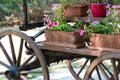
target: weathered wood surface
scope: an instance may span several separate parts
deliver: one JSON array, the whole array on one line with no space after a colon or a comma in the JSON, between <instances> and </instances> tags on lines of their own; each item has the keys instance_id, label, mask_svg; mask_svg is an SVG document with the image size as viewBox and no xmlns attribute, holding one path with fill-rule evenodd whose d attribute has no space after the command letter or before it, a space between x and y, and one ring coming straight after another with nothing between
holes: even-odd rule
<instances>
[{"instance_id":1,"label":"weathered wood surface","mask_svg":"<svg viewBox=\"0 0 120 80\"><path fill-rule=\"evenodd\" d=\"M87 48L87 47L75 49L71 48L59 47L58 46L46 45L42 43L38 42L40 43L37 43L38 47L42 50L55 51L66 53L73 54L73 55L76 54L90 56L100 56L105 54L114 53L119 53L120 51L116 50L112 50L115 52L111 52L113 51L109 49L108 48L105 52L104 49L99 50L91 49Z\"/></svg>"}]
</instances>

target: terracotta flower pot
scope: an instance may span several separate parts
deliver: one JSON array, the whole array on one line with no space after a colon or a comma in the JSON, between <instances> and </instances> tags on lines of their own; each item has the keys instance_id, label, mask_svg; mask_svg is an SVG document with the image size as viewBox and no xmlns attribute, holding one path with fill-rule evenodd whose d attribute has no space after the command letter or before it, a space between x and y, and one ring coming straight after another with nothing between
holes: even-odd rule
<instances>
[{"instance_id":1,"label":"terracotta flower pot","mask_svg":"<svg viewBox=\"0 0 120 80\"><path fill-rule=\"evenodd\" d=\"M87 16L88 15L87 10L88 12L88 5L77 5L73 7L66 7L63 12L63 15L66 17L74 17Z\"/></svg>"},{"instance_id":2,"label":"terracotta flower pot","mask_svg":"<svg viewBox=\"0 0 120 80\"><path fill-rule=\"evenodd\" d=\"M70 47L75 48L84 47L85 46L83 38L83 36L80 36L79 32L72 32L58 31L53 31L45 30L45 35L47 43L49 43L53 45L57 45L65 47Z\"/></svg>"},{"instance_id":3,"label":"terracotta flower pot","mask_svg":"<svg viewBox=\"0 0 120 80\"><path fill-rule=\"evenodd\" d=\"M91 45L92 47L105 48L119 49L120 49L120 35L112 35L104 34L100 34L92 33L90 39Z\"/></svg>"},{"instance_id":4,"label":"terracotta flower pot","mask_svg":"<svg viewBox=\"0 0 120 80\"><path fill-rule=\"evenodd\" d=\"M99 4L95 3L90 3L90 8L93 16L96 17L105 17L106 15L106 9L104 4L102 3Z\"/></svg>"}]
</instances>

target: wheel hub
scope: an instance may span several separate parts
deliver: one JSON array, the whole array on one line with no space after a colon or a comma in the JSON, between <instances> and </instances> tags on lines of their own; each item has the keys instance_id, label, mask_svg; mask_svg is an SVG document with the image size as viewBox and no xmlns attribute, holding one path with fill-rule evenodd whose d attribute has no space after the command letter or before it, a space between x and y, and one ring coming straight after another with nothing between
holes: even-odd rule
<instances>
[{"instance_id":1,"label":"wheel hub","mask_svg":"<svg viewBox=\"0 0 120 80\"><path fill-rule=\"evenodd\" d=\"M20 74L19 69L15 66L11 66L10 69L5 72L5 76L9 79L18 79Z\"/></svg>"}]
</instances>

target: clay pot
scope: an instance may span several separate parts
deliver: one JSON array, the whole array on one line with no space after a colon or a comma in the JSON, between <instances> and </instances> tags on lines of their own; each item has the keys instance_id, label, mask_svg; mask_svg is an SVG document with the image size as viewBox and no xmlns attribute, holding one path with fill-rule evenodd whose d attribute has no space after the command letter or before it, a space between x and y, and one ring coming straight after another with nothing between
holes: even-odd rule
<instances>
[{"instance_id":1,"label":"clay pot","mask_svg":"<svg viewBox=\"0 0 120 80\"><path fill-rule=\"evenodd\" d=\"M96 17L105 17L106 15L106 9L104 4L102 3L97 4L99 3L90 3L90 8L93 16Z\"/></svg>"},{"instance_id":2,"label":"clay pot","mask_svg":"<svg viewBox=\"0 0 120 80\"><path fill-rule=\"evenodd\" d=\"M64 8L63 12L63 16L68 17L74 17L87 16L89 14L87 12L89 8L88 9L88 5L75 5L77 6L69 7Z\"/></svg>"}]
</instances>

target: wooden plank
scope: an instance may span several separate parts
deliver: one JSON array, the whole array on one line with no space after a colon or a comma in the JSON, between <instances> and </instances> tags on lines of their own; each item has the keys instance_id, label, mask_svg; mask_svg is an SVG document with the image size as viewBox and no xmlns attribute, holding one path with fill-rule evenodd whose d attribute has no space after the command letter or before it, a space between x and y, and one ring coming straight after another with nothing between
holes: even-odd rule
<instances>
[{"instance_id":1,"label":"wooden plank","mask_svg":"<svg viewBox=\"0 0 120 80\"><path fill-rule=\"evenodd\" d=\"M116 49L110 48L99 47L87 46L88 48L94 50L105 51L116 52L120 52L120 49Z\"/></svg>"},{"instance_id":2,"label":"wooden plank","mask_svg":"<svg viewBox=\"0 0 120 80\"><path fill-rule=\"evenodd\" d=\"M56 46L67 48L81 48L85 46L85 44L69 44L63 43L53 42L43 41L43 44L47 46L47 45Z\"/></svg>"},{"instance_id":3,"label":"wooden plank","mask_svg":"<svg viewBox=\"0 0 120 80\"><path fill-rule=\"evenodd\" d=\"M44 50L57 51L64 52L72 54L78 54L82 55L95 56L101 56L101 55L110 53L112 52L105 52L96 50L88 49L87 47L75 49L76 48L68 48L57 46L45 45L42 43L38 42L37 45L40 49Z\"/></svg>"}]
</instances>

